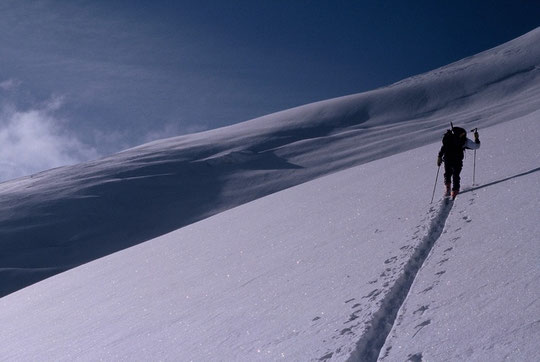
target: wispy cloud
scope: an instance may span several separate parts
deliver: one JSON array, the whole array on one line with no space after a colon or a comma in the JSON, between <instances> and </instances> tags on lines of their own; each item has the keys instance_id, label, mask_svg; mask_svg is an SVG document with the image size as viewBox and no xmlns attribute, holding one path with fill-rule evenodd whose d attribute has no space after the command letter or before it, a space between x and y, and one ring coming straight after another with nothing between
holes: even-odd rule
<instances>
[{"instance_id":1,"label":"wispy cloud","mask_svg":"<svg viewBox=\"0 0 540 362\"><path fill-rule=\"evenodd\" d=\"M64 126L65 122L55 116L55 112L62 106L62 98L55 98L32 109L21 110L12 105L2 105L0 112L0 181L3 181L64 165L72 164L98 157L98 153L95 149L84 144L75 136L67 131Z\"/></svg>"},{"instance_id":2,"label":"wispy cloud","mask_svg":"<svg viewBox=\"0 0 540 362\"><path fill-rule=\"evenodd\" d=\"M5 91L9 91L18 87L21 83L19 80L13 79L10 79L0 82L0 89L4 90Z\"/></svg>"}]
</instances>

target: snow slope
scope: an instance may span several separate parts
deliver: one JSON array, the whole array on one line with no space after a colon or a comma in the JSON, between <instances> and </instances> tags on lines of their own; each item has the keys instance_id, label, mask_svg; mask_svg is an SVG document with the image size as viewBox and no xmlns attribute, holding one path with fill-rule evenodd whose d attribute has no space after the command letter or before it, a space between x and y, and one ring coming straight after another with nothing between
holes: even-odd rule
<instances>
[{"instance_id":1,"label":"snow slope","mask_svg":"<svg viewBox=\"0 0 540 362\"><path fill-rule=\"evenodd\" d=\"M536 344L540 335L538 211L540 181L539 163L540 110L531 115L481 131L483 144L477 155L479 186L468 189L452 204L429 202L437 143L336 173L257 200L51 278L1 299L0 344L3 358L9 360L91 360L293 360L377 358L374 335L385 332L382 320L393 323L391 313L402 305L397 321L383 350L384 360L456 360L504 360L535 361L540 357ZM464 188L471 187L472 153L468 153L464 173ZM412 270L414 283L405 303L404 274ZM407 267L412 255L421 258L419 271ZM431 241L433 248L429 255L421 255ZM437 224L445 227L439 235L433 235Z\"/></svg>"},{"instance_id":2,"label":"snow slope","mask_svg":"<svg viewBox=\"0 0 540 362\"><path fill-rule=\"evenodd\" d=\"M514 41L446 67L372 92L313 104L219 130L154 142L99 161L44 172L35 176L0 184L0 270L4 295L60 271L142 242L146 242L107 256L3 297L0 301L0 360L119 360L247 360L376 359L378 354L385 360L495 360L499 359L538 360L535 343L539 336L538 313L538 196L527 189L538 189L540 57L538 29ZM483 145L478 152L477 179L480 185L461 195L454 203L428 205L436 171L435 158L440 137L449 119L465 127L480 126ZM472 153L467 155L463 186L471 184Z\"/></svg>"},{"instance_id":3,"label":"snow slope","mask_svg":"<svg viewBox=\"0 0 540 362\"><path fill-rule=\"evenodd\" d=\"M485 145L503 143L501 150L488 146L480 159L482 182L463 193L453 207L446 221L445 230L436 243L433 251L417 276L408 298L401 308L398 319L381 355L383 361L406 360L416 355L416 360L439 361L443 360L470 361L476 360L493 361L501 360L524 361L540 361L538 346L540 334L540 192L540 111L528 116L490 129L484 138Z\"/></svg>"},{"instance_id":4,"label":"snow slope","mask_svg":"<svg viewBox=\"0 0 540 362\"><path fill-rule=\"evenodd\" d=\"M244 203L330 173L438 141L450 121L460 125L481 128L529 113L540 107L540 27L511 42L439 69L374 91L311 104L217 130L150 143L101 160L52 170L0 184L0 278L0 297L54 274L166 233Z\"/></svg>"}]
</instances>

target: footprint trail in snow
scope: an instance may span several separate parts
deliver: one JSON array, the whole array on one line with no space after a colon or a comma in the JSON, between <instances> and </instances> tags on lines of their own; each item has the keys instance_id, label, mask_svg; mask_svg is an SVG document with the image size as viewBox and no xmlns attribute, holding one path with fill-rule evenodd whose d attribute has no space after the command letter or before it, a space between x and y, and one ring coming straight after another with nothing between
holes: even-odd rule
<instances>
[{"instance_id":1,"label":"footprint trail in snow","mask_svg":"<svg viewBox=\"0 0 540 362\"><path fill-rule=\"evenodd\" d=\"M438 211L431 219L427 233L422 239L409 259L403 268L401 274L394 283L381 302L381 305L368 323L368 328L357 343L355 351L350 356L349 361L376 361L387 337L391 330L395 322L399 310L406 298L415 278L423 264L429 255L431 250L443 232L444 227L453 205L454 201L446 198L441 201ZM429 319L417 327L417 332L430 323ZM431 212L436 211L432 207Z\"/></svg>"}]
</instances>

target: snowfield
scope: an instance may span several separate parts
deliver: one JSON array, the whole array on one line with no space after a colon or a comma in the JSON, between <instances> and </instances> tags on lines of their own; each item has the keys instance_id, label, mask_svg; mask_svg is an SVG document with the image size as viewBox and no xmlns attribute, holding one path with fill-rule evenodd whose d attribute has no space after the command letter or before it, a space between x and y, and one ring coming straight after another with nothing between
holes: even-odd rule
<instances>
[{"instance_id":1,"label":"snowfield","mask_svg":"<svg viewBox=\"0 0 540 362\"><path fill-rule=\"evenodd\" d=\"M57 169L0 184L0 324L0 360L115 360L238 360L463 361L540 361L540 244L540 46L540 28L513 41L442 68L374 91L307 105L221 129L154 142L100 160ZM441 137L450 122L468 129L479 127L482 146L476 153L476 185L472 185L474 153L468 150L462 174L462 192L455 201L442 200L442 171L433 203L429 204L437 170L436 159Z\"/></svg>"}]
</instances>

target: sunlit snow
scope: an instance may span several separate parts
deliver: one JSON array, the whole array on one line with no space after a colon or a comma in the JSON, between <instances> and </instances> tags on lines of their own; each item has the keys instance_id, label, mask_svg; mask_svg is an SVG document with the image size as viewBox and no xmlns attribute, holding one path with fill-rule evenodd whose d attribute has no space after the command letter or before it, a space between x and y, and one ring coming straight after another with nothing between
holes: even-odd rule
<instances>
[{"instance_id":1,"label":"sunlit snow","mask_svg":"<svg viewBox=\"0 0 540 362\"><path fill-rule=\"evenodd\" d=\"M303 106L221 129L153 142L101 160L57 169L0 184L0 269L2 298L0 302L0 359L5 360L373 360L393 361L538 360L540 267L539 226L540 176L540 28L515 40L443 68L373 91ZM475 153L468 151L462 175L462 192L454 202L443 200L441 178L434 202L430 204L440 140L450 121L468 129L479 127L482 147ZM476 185L472 185L472 164L476 161Z\"/></svg>"}]
</instances>

